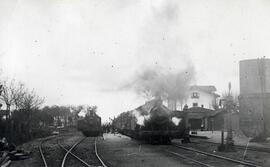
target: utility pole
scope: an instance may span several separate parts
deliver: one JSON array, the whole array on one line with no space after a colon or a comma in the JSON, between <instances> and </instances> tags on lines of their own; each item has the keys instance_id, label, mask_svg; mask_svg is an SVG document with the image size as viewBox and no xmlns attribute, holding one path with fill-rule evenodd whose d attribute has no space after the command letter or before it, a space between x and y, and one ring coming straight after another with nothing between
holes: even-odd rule
<instances>
[{"instance_id":1,"label":"utility pole","mask_svg":"<svg viewBox=\"0 0 270 167\"><path fill-rule=\"evenodd\" d=\"M2 90L3 86L4 85L0 85L0 96L1 96L3 89ZM2 106L2 103L0 103L0 110Z\"/></svg>"},{"instance_id":2,"label":"utility pole","mask_svg":"<svg viewBox=\"0 0 270 167\"><path fill-rule=\"evenodd\" d=\"M232 115L234 111L235 107L232 94L231 93L231 83L229 83L229 92L226 103L228 104L225 105L228 115L227 133L227 137L226 144L227 149L233 149L234 143L233 139L232 124Z\"/></svg>"}]
</instances>

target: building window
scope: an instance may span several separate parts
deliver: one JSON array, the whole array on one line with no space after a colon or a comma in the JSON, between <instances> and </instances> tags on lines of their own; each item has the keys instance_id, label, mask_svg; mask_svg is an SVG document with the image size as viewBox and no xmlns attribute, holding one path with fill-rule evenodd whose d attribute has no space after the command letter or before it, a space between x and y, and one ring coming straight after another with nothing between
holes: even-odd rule
<instances>
[{"instance_id":1,"label":"building window","mask_svg":"<svg viewBox=\"0 0 270 167\"><path fill-rule=\"evenodd\" d=\"M193 107L198 107L198 103L193 103Z\"/></svg>"},{"instance_id":2,"label":"building window","mask_svg":"<svg viewBox=\"0 0 270 167\"><path fill-rule=\"evenodd\" d=\"M191 98L199 98L199 93L197 92L193 92Z\"/></svg>"}]
</instances>

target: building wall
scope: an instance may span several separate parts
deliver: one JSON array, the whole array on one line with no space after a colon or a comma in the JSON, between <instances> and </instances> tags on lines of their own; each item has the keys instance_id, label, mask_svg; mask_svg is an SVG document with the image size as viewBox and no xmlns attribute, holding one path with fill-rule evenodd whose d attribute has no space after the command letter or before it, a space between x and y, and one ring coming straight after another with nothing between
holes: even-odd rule
<instances>
[{"instance_id":1,"label":"building wall","mask_svg":"<svg viewBox=\"0 0 270 167\"><path fill-rule=\"evenodd\" d=\"M188 98L184 101L185 102L183 103L188 105L188 107L193 107L193 103L197 103L199 108L200 107L203 105L204 108L211 109L213 110L214 109L213 105L216 104L216 97L212 94L202 91L198 90L192 90L188 92ZM199 93L199 97L197 98L192 98L192 94L193 92L197 92Z\"/></svg>"},{"instance_id":2,"label":"building wall","mask_svg":"<svg viewBox=\"0 0 270 167\"><path fill-rule=\"evenodd\" d=\"M230 115L229 113L219 112L219 113L211 117L208 117L207 119L208 125L207 130L212 131L219 131L223 130L226 131L231 127L233 131L238 131L240 129L239 126L239 113L234 113Z\"/></svg>"},{"instance_id":3,"label":"building wall","mask_svg":"<svg viewBox=\"0 0 270 167\"><path fill-rule=\"evenodd\" d=\"M192 130L207 130L211 129L211 126L213 126L211 120L211 115L215 114L215 111L205 109L201 108L191 108L184 112L186 112L186 116L187 124L190 128Z\"/></svg>"}]
</instances>

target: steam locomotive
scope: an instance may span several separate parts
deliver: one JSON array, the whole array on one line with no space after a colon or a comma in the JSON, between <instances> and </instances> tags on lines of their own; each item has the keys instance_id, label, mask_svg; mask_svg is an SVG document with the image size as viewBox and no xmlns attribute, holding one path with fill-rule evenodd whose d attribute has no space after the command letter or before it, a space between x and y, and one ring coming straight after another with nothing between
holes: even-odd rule
<instances>
[{"instance_id":1,"label":"steam locomotive","mask_svg":"<svg viewBox=\"0 0 270 167\"><path fill-rule=\"evenodd\" d=\"M79 120L78 119L77 129L83 133L86 137L94 137L98 136L102 133L101 122L101 117L100 117L94 112L90 112L86 114L86 115L83 119Z\"/></svg>"},{"instance_id":2,"label":"steam locomotive","mask_svg":"<svg viewBox=\"0 0 270 167\"><path fill-rule=\"evenodd\" d=\"M184 139L184 141L189 141L189 132L185 125L185 115L178 112L174 112L170 110L165 106L163 105L161 100L156 99L151 101L150 101L139 107L134 110L125 112L120 114L113 122L114 127L121 133L135 139L142 140L152 144L170 144L172 139L177 138Z\"/></svg>"}]
</instances>

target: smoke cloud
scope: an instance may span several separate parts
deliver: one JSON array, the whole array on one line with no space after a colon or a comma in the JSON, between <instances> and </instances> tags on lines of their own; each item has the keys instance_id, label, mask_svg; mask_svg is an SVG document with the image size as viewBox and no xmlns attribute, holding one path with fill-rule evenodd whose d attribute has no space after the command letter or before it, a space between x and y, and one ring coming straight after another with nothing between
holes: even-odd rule
<instances>
[{"instance_id":1,"label":"smoke cloud","mask_svg":"<svg viewBox=\"0 0 270 167\"><path fill-rule=\"evenodd\" d=\"M125 85L126 88L131 88L137 92L139 94L144 96L149 99L153 98L153 97L157 98L166 99L183 100L186 96L187 91L190 83L194 78L194 69L193 67L189 67L187 68L183 71L171 72L173 71L167 71L160 67L161 68L154 68L146 69L142 71L137 75L134 78L129 84Z\"/></svg>"},{"instance_id":2,"label":"smoke cloud","mask_svg":"<svg viewBox=\"0 0 270 167\"><path fill-rule=\"evenodd\" d=\"M153 110L155 110L159 107L156 105L161 105L163 104L153 103L157 100L153 100L151 101L146 103L145 105L141 106L140 105L140 109L136 109L131 111L130 113L136 118L136 124L140 125L141 126L145 126L145 122L146 122L151 118L153 118L154 114L150 112ZM179 124L182 120L182 118L174 117L171 118L169 117L166 118L171 119L171 122L176 126L180 125ZM162 111L163 112L167 112L169 111L163 108ZM166 115L167 114L163 113L163 117L166 117ZM151 104L150 103L152 103L152 107ZM150 105L151 107L149 107Z\"/></svg>"},{"instance_id":3,"label":"smoke cloud","mask_svg":"<svg viewBox=\"0 0 270 167\"><path fill-rule=\"evenodd\" d=\"M139 66L135 75L128 80L121 88L135 90L140 95L142 95L148 99L155 97L164 99L183 100L186 96L186 92L190 83L195 79L195 71L189 56L187 42L182 40L181 35L178 30L181 29L181 24L180 17L181 13L177 1L161 1L160 5L153 6L146 23L142 27L137 50L137 55Z\"/></svg>"},{"instance_id":4,"label":"smoke cloud","mask_svg":"<svg viewBox=\"0 0 270 167\"><path fill-rule=\"evenodd\" d=\"M143 115L139 112L141 111L133 110L132 112L133 116L135 116L137 120L137 122L136 123L141 126L144 126L144 121L149 120L150 116L148 112L146 115Z\"/></svg>"},{"instance_id":5,"label":"smoke cloud","mask_svg":"<svg viewBox=\"0 0 270 167\"><path fill-rule=\"evenodd\" d=\"M159 5L153 6L151 11L146 19L144 26L142 26L140 35L139 35L137 51L138 63L142 65L142 67L155 67L160 66L166 69L175 70L183 70L192 63L189 58L189 51L188 42L184 41L183 34L181 34L179 30L182 28L181 23L180 17L181 13L179 7L179 3L176 1L162 1Z\"/></svg>"},{"instance_id":6,"label":"smoke cloud","mask_svg":"<svg viewBox=\"0 0 270 167\"><path fill-rule=\"evenodd\" d=\"M172 121L177 127L179 124L182 120L181 118L174 117L173 116Z\"/></svg>"}]
</instances>

